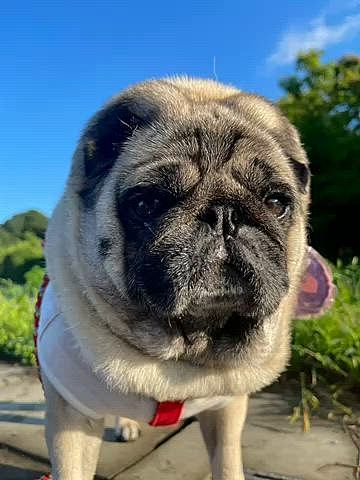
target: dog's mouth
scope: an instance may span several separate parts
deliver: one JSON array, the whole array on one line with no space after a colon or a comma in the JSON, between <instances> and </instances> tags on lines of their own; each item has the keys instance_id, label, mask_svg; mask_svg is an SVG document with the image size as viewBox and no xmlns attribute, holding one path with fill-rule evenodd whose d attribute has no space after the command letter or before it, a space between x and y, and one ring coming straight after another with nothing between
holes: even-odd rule
<instances>
[{"instance_id":1,"label":"dog's mouth","mask_svg":"<svg viewBox=\"0 0 360 480\"><path fill-rule=\"evenodd\" d=\"M183 318L173 319L170 323L171 332L174 338L180 339L181 351L178 351L177 358L182 360L186 360L196 364L212 366L218 366L226 363L237 356L249 346L252 339L261 325L262 319L258 317L242 315L234 311L215 318L211 318L205 319L199 326L199 318L194 323L191 318Z\"/></svg>"},{"instance_id":2,"label":"dog's mouth","mask_svg":"<svg viewBox=\"0 0 360 480\"><path fill-rule=\"evenodd\" d=\"M163 360L180 360L196 365L211 367L226 367L245 355L246 350L256 338L264 319L259 316L243 314L236 310L230 310L228 304L228 309L217 309L216 312L209 310L208 315L194 316L190 314L178 316L149 316L148 312L130 309L127 316L128 335L114 324L105 326L117 337L142 353Z\"/></svg>"},{"instance_id":3,"label":"dog's mouth","mask_svg":"<svg viewBox=\"0 0 360 480\"><path fill-rule=\"evenodd\" d=\"M226 321L225 324L221 330L221 333L225 336L234 337L238 339L242 338L245 340L250 332L257 327L258 327L262 320L260 317L248 315L240 315L236 312L232 312Z\"/></svg>"},{"instance_id":4,"label":"dog's mouth","mask_svg":"<svg viewBox=\"0 0 360 480\"><path fill-rule=\"evenodd\" d=\"M168 324L173 330L178 332L191 343L195 343L197 337L206 335L212 343L220 340L231 339L236 343L246 341L252 330L259 326L262 320L260 317L249 315L243 315L236 311L224 313L219 313L215 316L213 315L208 317L204 316L201 318L198 317L194 318L190 316L186 317L172 318Z\"/></svg>"}]
</instances>

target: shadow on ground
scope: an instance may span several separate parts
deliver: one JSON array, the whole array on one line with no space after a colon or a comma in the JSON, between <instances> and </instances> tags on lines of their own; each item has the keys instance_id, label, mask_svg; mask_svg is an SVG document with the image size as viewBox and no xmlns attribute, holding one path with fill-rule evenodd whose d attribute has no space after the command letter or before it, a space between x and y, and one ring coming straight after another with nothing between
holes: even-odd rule
<instances>
[{"instance_id":1,"label":"shadow on ground","mask_svg":"<svg viewBox=\"0 0 360 480\"><path fill-rule=\"evenodd\" d=\"M34 480L41 477L44 473L44 471L40 471L24 469L19 467L3 465L4 466L0 466L0 478L3 480Z\"/></svg>"}]
</instances>

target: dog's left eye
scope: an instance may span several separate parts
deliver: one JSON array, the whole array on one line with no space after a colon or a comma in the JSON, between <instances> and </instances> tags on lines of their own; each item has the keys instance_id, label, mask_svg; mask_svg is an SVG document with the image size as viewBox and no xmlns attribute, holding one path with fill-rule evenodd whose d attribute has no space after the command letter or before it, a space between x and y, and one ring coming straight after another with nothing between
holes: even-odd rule
<instances>
[{"instance_id":1,"label":"dog's left eye","mask_svg":"<svg viewBox=\"0 0 360 480\"><path fill-rule=\"evenodd\" d=\"M290 209L290 202L288 198L284 194L280 193L271 193L265 197L264 202L267 207L273 215L280 219L284 218L288 213Z\"/></svg>"}]
</instances>

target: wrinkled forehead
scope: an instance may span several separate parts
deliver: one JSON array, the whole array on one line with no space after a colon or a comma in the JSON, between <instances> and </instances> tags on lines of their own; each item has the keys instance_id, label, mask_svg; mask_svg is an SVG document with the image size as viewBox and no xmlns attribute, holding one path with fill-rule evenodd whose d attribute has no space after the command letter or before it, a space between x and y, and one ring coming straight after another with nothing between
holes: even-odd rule
<instances>
[{"instance_id":1,"label":"wrinkled forehead","mask_svg":"<svg viewBox=\"0 0 360 480\"><path fill-rule=\"evenodd\" d=\"M295 179L287 158L278 144L266 131L250 124L221 121L214 122L215 118L210 118L207 122L202 117L202 122L186 121L182 119L178 122L174 121L170 124L158 123L134 134L129 140L115 167L117 179L121 188L130 188L141 183L159 184L166 188L177 189L181 192L189 189L203 179L216 180L219 176L233 178L245 184L271 183L282 183L286 182L295 187Z\"/></svg>"}]
</instances>

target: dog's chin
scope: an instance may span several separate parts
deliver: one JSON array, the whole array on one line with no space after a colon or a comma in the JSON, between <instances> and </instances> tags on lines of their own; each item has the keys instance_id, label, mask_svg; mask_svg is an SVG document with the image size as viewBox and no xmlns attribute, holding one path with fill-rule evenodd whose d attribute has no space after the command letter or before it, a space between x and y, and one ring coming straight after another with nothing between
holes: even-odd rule
<instances>
[{"instance_id":1,"label":"dog's chin","mask_svg":"<svg viewBox=\"0 0 360 480\"><path fill-rule=\"evenodd\" d=\"M211 367L227 367L239 365L246 357L251 348L261 340L262 333L265 320L271 316L275 309L273 304L271 311L238 289L230 290L219 289L209 292L203 289L201 294L185 300L169 307L148 302L144 294L140 296L141 302L136 302L132 299L123 300L116 304L116 295L107 295L107 300L119 314L113 317L123 319L106 324L113 334L143 354L165 361L170 360L183 361L196 365Z\"/></svg>"},{"instance_id":2,"label":"dog's chin","mask_svg":"<svg viewBox=\"0 0 360 480\"><path fill-rule=\"evenodd\" d=\"M246 316L234 311L225 310L225 306L222 310L217 310L215 315L212 311L209 317L203 316L199 325L199 318L195 323L188 319L181 318L176 321L177 335L181 335L182 339L183 350L181 354L178 358L198 365L205 365L211 367L229 366L237 363L244 358L252 343L257 338L259 330L261 329L262 319L250 315Z\"/></svg>"},{"instance_id":3,"label":"dog's chin","mask_svg":"<svg viewBox=\"0 0 360 480\"><path fill-rule=\"evenodd\" d=\"M152 314L148 310L132 309L128 310L128 334L113 326L110 327L113 333L144 354L165 361L169 360L184 361L191 364L209 367L227 367L239 364L245 357L247 352L253 343L257 341L264 318L253 314L246 314L243 307L236 309L232 300L229 305L225 296L217 298L213 296L205 301L194 303L189 310L180 315Z\"/></svg>"}]
</instances>

